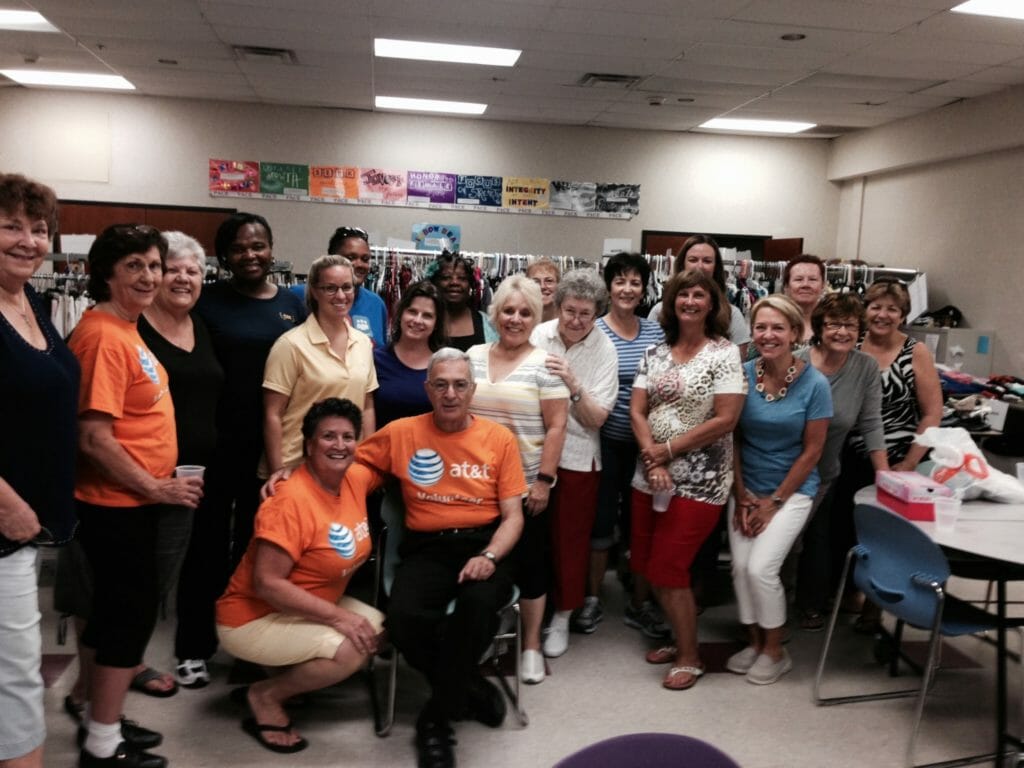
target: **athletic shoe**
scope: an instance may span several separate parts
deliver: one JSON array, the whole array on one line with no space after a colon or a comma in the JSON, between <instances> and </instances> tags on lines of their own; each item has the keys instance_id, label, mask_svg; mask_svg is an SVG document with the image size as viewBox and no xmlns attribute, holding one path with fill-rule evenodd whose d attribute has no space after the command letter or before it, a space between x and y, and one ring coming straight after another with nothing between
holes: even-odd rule
<instances>
[{"instance_id":1,"label":"athletic shoe","mask_svg":"<svg viewBox=\"0 0 1024 768\"><path fill-rule=\"evenodd\" d=\"M760 653L752 646L747 646L742 650L730 656L726 663L726 669L732 673L746 675L754 665Z\"/></svg>"},{"instance_id":2,"label":"athletic shoe","mask_svg":"<svg viewBox=\"0 0 1024 768\"><path fill-rule=\"evenodd\" d=\"M649 601L645 601L639 609L633 606L631 602L626 603L623 620L626 625L639 630L646 636L658 640L668 638L671 634L671 630L666 624L658 609Z\"/></svg>"},{"instance_id":3,"label":"athletic shoe","mask_svg":"<svg viewBox=\"0 0 1024 768\"><path fill-rule=\"evenodd\" d=\"M188 688L201 688L210 683L210 676L205 659L183 659L178 662L175 671L175 678L179 685Z\"/></svg>"},{"instance_id":4,"label":"athletic shoe","mask_svg":"<svg viewBox=\"0 0 1024 768\"><path fill-rule=\"evenodd\" d=\"M767 685L775 682L792 669L792 661L787 651L783 649L781 658L777 661L772 660L767 654L761 653L747 673L746 678L748 682L759 685Z\"/></svg>"},{"instance_id":5,"label":"athletic shoe","mask_svg":"<svg viewBox=\"0 0 1024 768\"><path fill-rule=\"evenodd\" d=\"M553 620L551 626L544 630L544 634L542 648L544 657L553 658L558 657L562 655L567 651L569 643L569 631L568 622L556 622Z\"/></svg>"},{"instance_id":6,"label":"athletic shoe","mask_svg":"<svg viewBox=\"0 0 1024 768\"><path fill-rule=\"evenodd\" d=\"M603 608L597 597L586 597L583 606L575 611L572 616L570 622L570 629L574 632L586 634L593 633L603 618Z\"/></svg>"}]
</instances>

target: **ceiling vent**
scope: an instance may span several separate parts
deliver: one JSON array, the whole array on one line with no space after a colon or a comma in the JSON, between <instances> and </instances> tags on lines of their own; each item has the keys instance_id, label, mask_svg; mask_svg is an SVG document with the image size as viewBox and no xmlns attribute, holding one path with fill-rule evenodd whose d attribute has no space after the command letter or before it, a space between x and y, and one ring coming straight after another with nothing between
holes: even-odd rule
<instances>
[{"instance_id":1,"label":"ceiling vent","mask_svg":"<svg viewBox=\"0 0 1024 768\"><path fill-rule=\"evenodd\" d=\"M276 64L292 65L297 64L297 58L295 52L288 49L257 46L249 46L235 45L233 49L236 59L247 62L278 63Z\"/></svg>"},{"instance_id":2,"label":"ceiling vent","mask_svg":"<svg viewBox=\"0 0 1024 768\"><path fill-rule=\"evenodd\" d=\"M634 87L640 83L643 78L639 76L617 74L599 73L587 73L580 78L577 84L582 87L588 87L608 89L615 89L626 90Z\"/></svg>"}]
</instances>

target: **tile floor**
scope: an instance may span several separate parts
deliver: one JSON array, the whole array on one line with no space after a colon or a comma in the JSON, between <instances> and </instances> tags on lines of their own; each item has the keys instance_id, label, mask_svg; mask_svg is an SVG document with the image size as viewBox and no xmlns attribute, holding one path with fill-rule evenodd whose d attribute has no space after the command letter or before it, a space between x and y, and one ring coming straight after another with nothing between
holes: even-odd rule
<instances>
[{"instance_id":1,"label":"tile floor","mask_svg":"<svg viewBox=\"0 0 1024 768\"><path fill-rule=\"evenodd\" d=\"M651 643L622 623L623 591L611 573L605 584L605 620L593 635L572 635L568 654L549 661L550 675L542 685L524 687L524 703L531 723L521 729L510 716L503 727L493 730L473 722L458 725L457 765L496 768L544 767L592 742L627 732L660 731L694 735L718 746L746 768L847 768L901 766L913 703L905 699L820 708L813 705L810 692L824 634L794 630L789 647L795 669L774 686L755 686L730 673L708 673L691 691L671 692L659 687L664 668L646 664L642 656ZM214 683L199 691L183 690L170 699L157 699L130 692L125 714L165 734L165 743L159 750L174 766L194 768L343 766L347 768L414 765L413 724L426 690L415 672L404 666L400 672L397 723L388 739L374 736L367 689L360 678L319 694L293 713L296 724L312 745L297 755L276 755L264 750L240 729L241 710L229 700L226 679L230 659L221 654L213 662ZM994 649L971 637L955 643L955 648L978 664L942 672L927 706L919 744L919 763L988 750L993 746ZM889 681L874 659L874 642L843 627L837 633L836 692L852 692L864 679L899 687L908 681ZM76 667L72 662L46 692L49 734L45 765L64 768L77 765L73 725L62 709L63 698L73 683ZM734 604L728 602L708 609L700 620L700 636L710 658L738 638ZM172 620L160 621L146 657L151 666L172 669ZM1018 664L1010 662L1011 724L1022 721ZM56 616L44 610L44 653L71 653L71 649L55 645ZM983 588L977 582L952 591L961 595L980 595ZM41 589L42 605L50 605L50 588Z\"/></svg>"}]
</instances>

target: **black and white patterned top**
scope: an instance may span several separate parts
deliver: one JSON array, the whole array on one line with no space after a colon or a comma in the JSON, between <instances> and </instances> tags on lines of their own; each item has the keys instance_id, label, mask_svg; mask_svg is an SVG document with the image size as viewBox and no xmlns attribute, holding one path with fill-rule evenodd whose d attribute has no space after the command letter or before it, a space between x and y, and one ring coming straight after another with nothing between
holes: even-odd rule
<instances>
[{"instance_id":1,"label":"black and white patterned top","mask_svg":"<svg viewBox=\"0 0 1024 768\"><path fill-rule=\"evenodd\" d=\"M910 449L921 418L916 391L916 379L913 367L913 348L918 343L915 338L908 336L891 365L881 371L882 395L881 409L888 461L892 465L902 460ZM859 435L851 435L851 442L862 455L866 455L863 438ZM856 346L860 349L863 339Z\"/></svg>"},{"instance_id":2,"label":"black and white patterned top","mask_svg":"<svg viewBox=\"0 0 1024 768\"><path fill-rule=\"evenodd\" d=\"M741 365L738 347L724 339L711 339L688 361L680 365L673 361L670 345L663 342L646 350L640 361L633 387L647 390L648 420L654 442L661 443L691 430L714 416L714 396L720 394L746 394L747 386ZM703 447L676 456L668 467L675 486L675 495L712 504L725 504L733 479L732 435L728 434ZM642 464L638 461L632 484L634 488L646 493L652 493L644 476Z\"/></svg>"}]
</instances>

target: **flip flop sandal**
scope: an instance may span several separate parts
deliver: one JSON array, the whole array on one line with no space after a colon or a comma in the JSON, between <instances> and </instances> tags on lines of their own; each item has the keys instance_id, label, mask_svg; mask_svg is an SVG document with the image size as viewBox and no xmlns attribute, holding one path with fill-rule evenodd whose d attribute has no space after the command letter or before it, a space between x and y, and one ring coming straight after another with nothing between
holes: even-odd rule
<instances>
[{"instance_id":1,"label":"flip flop sandal","mask_svg":"<svg viewBox=\"0 0 1024 768\"><path fill-rule=\"evenodd\" d=\"M811 632L815 632L823 630L825 625L825 618L823 614L815 610L805 610L802 613L799 625L802 630Z\"/></svg>"},{"instance_id":2,"label":"flip flop sandal","mask_svg":"<svg viewBox=\"0 0 1024 768\"><path fill-rule=\"evenodd\" d=\"M133 677L130 684L130 689L134 690L147 695L158 698L167 698L175 695L178 691L178 686L171 676L172 688L166 689L157 689L148 687L147 684L154 681L161 680L170 676L157 670L147 666L140 672Z\"/></svg>"},{"instance_id":3,"label":"flip flop sandal","mask_svg":"<svg viewBox=\"0 0 1024 768\"><path fill-rule=\"evenodd\" d=\"M262 746L272 752L286 754L294 753L304 750L308 745L308 741L301 737L297 742L288 745L271 743L264 739L263 734L268 732L291 733L291 723L281 726L258 723L253 716L242 720L242 729L249 734Z\"/></svg>"},{"instance_id":4,"label":"flip flop sandal","mask_svg":"<svg viewBox=\"0 0 1024 768\"><path fill-rule=\"evenodd\" d=\"M650 664L661 664L670 663L675 660L678 651L676 646L665 646L649 651L645 656L645 661Z\"/></svg>"},{"instance_id":5,"label":"flip flop sandal","mask_svg":"<svg viewBox=\"0 0 1024 768\"><path fill-rule=\"evenodd\" d=\"M686 690L693 687L701 676L705 673L704 666L680 666L671 668L662 683L663 687L670 690ZM689 679L681 684L677 682L677 678L682 675L690 675Z\"/></svg>"}]
</instances>

